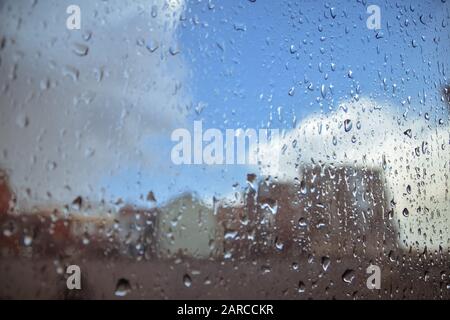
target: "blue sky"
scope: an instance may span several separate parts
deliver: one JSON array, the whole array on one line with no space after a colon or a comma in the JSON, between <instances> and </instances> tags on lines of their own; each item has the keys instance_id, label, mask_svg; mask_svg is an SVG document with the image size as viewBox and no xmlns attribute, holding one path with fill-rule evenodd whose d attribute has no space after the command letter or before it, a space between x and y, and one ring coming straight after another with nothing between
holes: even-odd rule
<instances>
[{"instance_id":1,"label":"blue sky","mask_svg":"<svg viewBox=\"0 0 450 320\"><path fill-rule=\"evenodd\" d=\"M401 115L406 111L417 116L428 112L436 122L443 114L443 110L437 107L437 88L448 78L449 34L450 4L444 1L407 1L403 2L383 1L329 1L325 5L314 1L192 1L187 2L182 24L178 31L180 53L189 71L188 80L184 85L190 93L194 108L198 103L205 105L201 112L190 111L187 123L191 124L195 120L202 120L204 128L234 129L241 128L267 128L292 129L295 117L296 123L313 114L330 112L338 107L340 101L359 95L375 99L381 103L389 102L397 108L396 112ZM170 163L170 149L174 145L166 135L149 138L143 152L158 153L159 162L149 171L133 164L119 175L104 180L111 194L132 200L152 189L159 201L164 201L184 191L194 191L206 197L226 195L231 192L234 182L244 186L246 174L256 170L245 166L201 166L197 165L175 166ZM370 4L380 5L382 29L377 31L366 29L366 7ZM292 87L295 91L293 95L288 95Z\"/></svg>"}]
</instances>

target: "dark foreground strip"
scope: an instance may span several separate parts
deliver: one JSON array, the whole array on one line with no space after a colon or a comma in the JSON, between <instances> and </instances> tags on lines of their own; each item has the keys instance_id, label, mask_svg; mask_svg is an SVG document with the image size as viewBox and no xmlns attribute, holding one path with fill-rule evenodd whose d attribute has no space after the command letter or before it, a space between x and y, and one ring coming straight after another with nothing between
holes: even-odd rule
<instances>
[{"instance_id":1,"label":"dark foreground strip","mask_svg":"<svg viewBox=\"0 0 450 320\"><path fill-rule=\"evenodd\" d=\"M163 319L248 319L305 319L309 318L328 319L398 319L414 319L420 316L424 319L441 319L450 306L449 301L316 301L249 300L239 301L224 300L198 301L194 300L148 301L79 301L0 301L1 313L7 318L21 318L22 313L27 313L29 319L30 314L42 319L78 319L82 320L93 319Z\"/></svg>"}]
</instances>

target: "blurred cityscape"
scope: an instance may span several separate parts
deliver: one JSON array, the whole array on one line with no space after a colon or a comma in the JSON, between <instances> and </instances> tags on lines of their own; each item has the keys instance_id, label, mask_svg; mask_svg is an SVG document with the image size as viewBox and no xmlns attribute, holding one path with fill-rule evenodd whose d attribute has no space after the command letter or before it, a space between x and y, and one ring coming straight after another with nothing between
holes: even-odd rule
<instances>
[{"instance_id":1,"label":"blurred cityscape","mask_svg":"<svg viewBox=\"0 0 450 320\"><path fill-rule=\"evenodd\" d=\"M2 297L27 297L34 292L39 297L49 297L49 292L41 289L41 276L49 277L48 267L55 268L49 275L64 279L66 266L71 263L86 264L93 274L102 263L111 266L101 271L111 277L118 273L139 275L148 281L155 281L165 273L171 273L180 268L196 270L192 276L181 272L185 289L196 274L206 276L206 284L217 274L230 273L227 280L219 280L219 287L226 287L240 297L279 297L280 293L270 289L279 282L302 275L297 289L285 292L281 296L296 298L309 297L298 293L304 292L309 277L311 286L326 286L322 294L314 297L343 298L383 297L387 298L450 297L448 275L442 267L448 265L449 248L433 252L405 249L400 245L393 217L394 206L386 196L380 173L372 170L347 167L328 167L312 166L299 169L299 179L291 184L259 179L253 174L247 174L247 188L233 200L216 200L212 206L203 203L195 194L185 193L160 206L141 208L124 203L116 213L111 211L100 215L84 215L84 211L93 209L78 196L63 212L49 209L30 213L14 211L14 195L9 186L7 174L1 173L0 202L2 232L0 237ZM186 293L176 289L177 285L167 281L165 290L150 293L142 290L133 298L228 297L223 291L193 289ZM60 290L52 293L60 298L99 298L112 295L114 290L106 292L113 279L98 280L89 278L89 289L78 293L70 292L59 285ZM384 290L372 292L365 287L365 269L371 264L379 265L384 271ZM267 273L275 277L275 282L267 281L259 292L244 290L236 273L240 268L246 275L248 290L252 287L251 283ZM407 276L411 284L411 291L398 291L398 286L404 286L402 276ZM17 281L28 264L30 280L26 282ZM16 289L19 284L35 288L26 292ZM432 261L424 275L421 265ZM157 201L151 191L147 198L152 202ZM275 271L288 265L289 272ZM41 263L45 274L36 270ZM354 279L359 272L359 283ZM326 283L319 285L321 277ZM134 273L132 265L138 268ZM21 268L12 267L19 264Z\"/></svg>"}]
</instances>

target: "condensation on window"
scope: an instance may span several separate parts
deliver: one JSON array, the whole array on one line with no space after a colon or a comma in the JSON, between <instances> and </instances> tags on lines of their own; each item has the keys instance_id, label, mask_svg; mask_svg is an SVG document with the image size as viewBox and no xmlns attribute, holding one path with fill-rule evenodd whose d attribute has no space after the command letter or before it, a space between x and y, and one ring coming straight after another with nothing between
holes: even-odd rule
<instances>
[{"instance_id":1,"label":"condensation on window","mask_svg":"<svg viewBox=\"0 0 450 320\"><path fill-rule=\"evenodd\" d=\"M450 8L449 1L329 1L323 4L295 1L142 0L134 1L4 1L0 3L0 298L103 299L450 299L450 216L450 123L449 37Z\"/></svg>"}]
</instances>

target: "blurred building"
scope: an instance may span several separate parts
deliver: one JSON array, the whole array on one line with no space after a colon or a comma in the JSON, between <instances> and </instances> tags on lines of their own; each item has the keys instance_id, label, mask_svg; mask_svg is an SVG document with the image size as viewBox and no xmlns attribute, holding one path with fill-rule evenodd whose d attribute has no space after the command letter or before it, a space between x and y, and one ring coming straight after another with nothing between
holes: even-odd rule
<instances>
[{"instance_id":1,"label":"blurred building","mask_svg":"<svg viewBox=\"0 0 450 320\"><path fill-rule=\"evenodd\" d=\"M0 171L0 216L6 214L9 209L10 205L10 203L13 199L13 195L9 185L9 181L7 175L1 169Z\"/></svg>"},{"instance_id":2,"label":"blurred building","mask_svg":"<svg viewBox=\"0 0 450 320\"><path fill-rule=\"evenodd\" d=\"M376 258L396 248L397 244L395 231L391 222L392 216L389 201L386 197L380 172L364 168L320 166L306 166L299 169L299 177L290 183L281 183L267 179L260 182L256 190L248 190L245 195L243 204L221 206L218 211L218 222L221 232L220 240L224 242L224 257L242 258L246 256L286 255L307 257L311 255L330 256L363 255Z\"/></svg>"},{"instance_id":3,"label":"blurred building","mask_svg":"<svg viewBox=\"0 0 450 320\"><path fill-rule=\"evenodd\" d=\"M151 209L147 208L141 208L131 205L127 205L120 209L117 216L115 230L121 253L133 257L145 257L146 259L155 258L157 251L157 232L158 220L161 213L159 209L155 208Z\"/></svg>"},{"instance_id":4,"label":"blurred building","mask_svg":"<svg viewBox=\"0 0 450 320\"><path fill-rule=\"evenodd\" d=\"M173 199L161 209L158 221L158 249L160 257L165 258L179 256L186 256L198 258L208 258L214 256L218 250L216 238L217 232L217 220L212 208L206 205L194 195L187 193Z\"/></svg>"}]
</instances>

